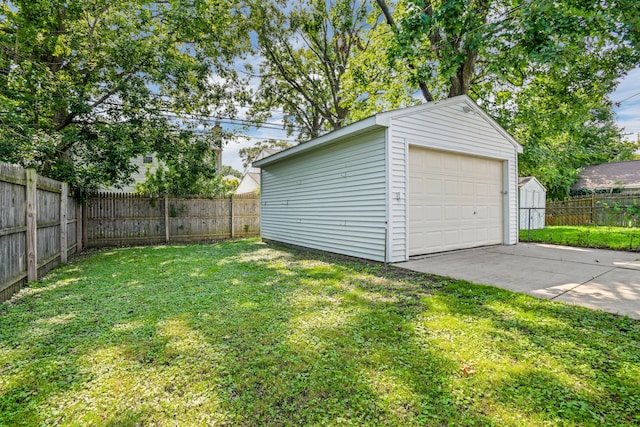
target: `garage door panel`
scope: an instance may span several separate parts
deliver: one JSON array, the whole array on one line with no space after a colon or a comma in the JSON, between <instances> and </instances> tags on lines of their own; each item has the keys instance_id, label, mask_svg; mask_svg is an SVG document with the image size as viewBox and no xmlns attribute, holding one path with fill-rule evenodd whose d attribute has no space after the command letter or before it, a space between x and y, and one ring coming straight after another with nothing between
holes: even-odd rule
<instances>
[{"instance_id":1,"label":"garage door panel","mask_svg":"<svg viewBox=\"0 0 640 427\"><path fill-rule=\"evenodd\" d=\"M456 181L449 180L445 180L444 183L444 190L445 194L448 193L457 193L459 190L460 183Z\"/></svg>"},{"instance_id":2,"label":"garage door panel","mask_svg":"<svg viewBox=\"0 0 640 427\"><path fill-rule=\"evenodd\" d=\"M424 191L428 194L441 194L443 190L443 184L442 180L438 179L431 179L425 178L422 180L424 183Z\"/></svg>"},{"instance_id":3,"label":"garage door panel","mask_svg":"<svg viewBox=\"0 0 640 427\"><path fill-rule=\"evenodd\" d=\"M464 195L473 195L474 193L474 187L475 187L473 182L461 182L461 187L463 196Z\"/></svg>"},{"instance_id":4,"label":"garage door panel","mask_svg":"<svg viewBox=\"0 0 640 427\"><path fill-rule=\"evenodd\" d=\"M409 197L409 255L415 255L476 246L502 243L503 236L502 203L502 162L494 160L431 150L410 146Z\"/></svg>"},{"instance_id":5,"label":"garage door panel","mask_svg":"<svg viewBox=\"0 0 640 427\"><path fill-rule=\"evenodd\" d=\"M457 206L446 206L442 209L444 209L444 217L453 220L457 221L457 220L461 219L461 213Z\"/></svg>"}]
</instances>

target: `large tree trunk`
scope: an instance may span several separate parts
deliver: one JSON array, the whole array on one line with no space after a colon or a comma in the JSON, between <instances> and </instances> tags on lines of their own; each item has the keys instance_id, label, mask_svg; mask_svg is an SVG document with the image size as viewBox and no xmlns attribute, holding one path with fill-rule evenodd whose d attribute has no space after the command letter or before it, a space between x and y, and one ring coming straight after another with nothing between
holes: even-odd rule
<instances>
[{"instance_id":1,"label":"large tree trunk","mask_svg":"<svg viewBox=\"0 0 640 427\"><path fill-rule=\"evenodd\" d=\"M472 50L466 49L466 55L465 62L459 65L456 75L450 78L451 87L450 87L448 95L449 98L461 95L467 95L469 92L474 72L475 67L478 57L478 50Z\"/></svg>"}]
</instances>

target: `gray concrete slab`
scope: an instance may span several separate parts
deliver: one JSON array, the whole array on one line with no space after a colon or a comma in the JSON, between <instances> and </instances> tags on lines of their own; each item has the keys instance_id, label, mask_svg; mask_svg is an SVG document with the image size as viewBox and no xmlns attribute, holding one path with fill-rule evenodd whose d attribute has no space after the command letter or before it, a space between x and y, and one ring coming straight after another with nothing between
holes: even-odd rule
<instances>
[{"instance_id":1,"label":"gray concrete slab","mask_svg":"<svg viewBox=\"0 0 640 427\"><path fill-rule=\"evenodd\" d=\"M512 246L494 246L429 255L394 265L402 268L496 286L518 292L624 315L640 319L640 254L625 252L539 244L522 243Z\"/></svg>"}]
</instances>

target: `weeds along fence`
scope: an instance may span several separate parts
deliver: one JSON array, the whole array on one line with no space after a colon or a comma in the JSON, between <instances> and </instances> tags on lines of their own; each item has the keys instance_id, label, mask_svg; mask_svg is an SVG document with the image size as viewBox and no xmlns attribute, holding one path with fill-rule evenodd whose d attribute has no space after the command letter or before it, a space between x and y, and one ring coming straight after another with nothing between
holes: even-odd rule
<instances>
[{"instance_id":1,"label":"weeds along fence","mask_svg":"<svg viewBox=\"0 0 640 427\"><path fill-rule=\"evenodd\" d=\"M640 227L640 193L630 194L595 194L587 196L574 197L565 201L547 202L545 219L546 225L551 226L595 225L602 226Z\"/></svg>"},{"instance_id":2,"label":"weeds along fence","mask_svg":"<svg viewBox=\"0 0 640 427\"><path fill-rule=\"evenodd\" d=\"M35 281L41 276L62 262L67 262L68 256L82 249L81 212L80 206L69 193L67 184L37 175L35 171L0 162L0 302L7 300L28 281Z\"/></svg>"},{"instance_id":3,"label":"weeds along fence","mask_svg":"<svg viewBox=\"0 0 640 427\"><path fill-rule=\"evenodd\" d=\"M174 242L193 242L255 236L260 234L260 201L258 195L239 195L222 198L175 197L168 196L155 198L130 194L100 193L90 196L85 203L84 225L86 232L83 240L86 247L100 247L134 245L143 245Z\"/></svg>"}]
</instances>

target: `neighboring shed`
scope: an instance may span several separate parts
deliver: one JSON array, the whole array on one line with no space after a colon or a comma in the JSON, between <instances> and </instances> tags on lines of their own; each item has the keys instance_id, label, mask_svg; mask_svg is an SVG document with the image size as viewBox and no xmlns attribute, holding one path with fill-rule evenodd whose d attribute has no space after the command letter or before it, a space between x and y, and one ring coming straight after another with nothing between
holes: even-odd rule
<instances>
[{"instance_id":1,"label":"neighboring shed","mask_svg":"<svg viewBox=\"0 0 640 427\"><path fill-rule=\"evenodd\" d=\"M534 176L519 177L519 201L520 223L520 229L540 229L544 228L545 224L546 194L546 189Z\"/></svg>"},{"instance_id":2,"label":"neighboring shed","mask_svg":"<svg viewBox=\"0 0 640 427\"><path fill-rule=\"evenodd\" d=\"M633 161L613 162L586 166L579 175L578 181L571 187L571 194L616 192L620 193L631 192L635 193L640 191L640 160Z\"/></svg>"},{"instance_id":3,"label":"neighboring shed","mask_svg":"<svg viewBox=\"0 0 640 427\"><path fill-rule=\"evenodd\" d=\"M395 262L404 261L415 255L493 244L516 244L518 239L517 153L522 152L522 147L466 95L379 114L258 161L253 165L261 168L261 235L265 239L379 261Z\"/></svg>"}]
</instances>

